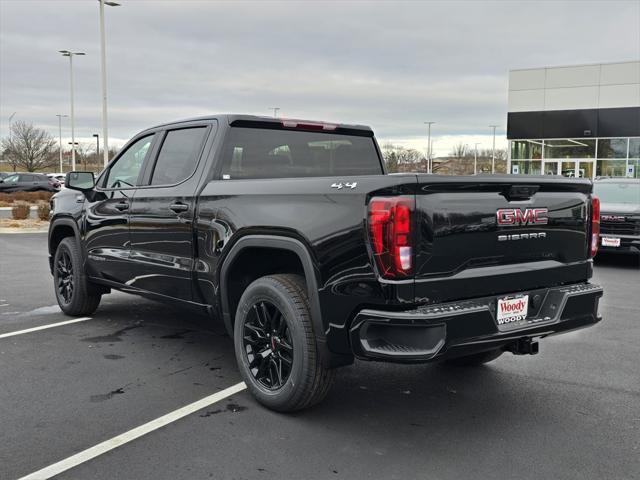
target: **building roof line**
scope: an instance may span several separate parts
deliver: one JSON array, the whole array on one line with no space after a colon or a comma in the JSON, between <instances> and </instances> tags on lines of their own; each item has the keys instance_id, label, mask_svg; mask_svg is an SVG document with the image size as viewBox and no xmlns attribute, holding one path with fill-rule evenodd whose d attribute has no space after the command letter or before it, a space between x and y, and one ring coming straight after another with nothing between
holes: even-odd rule
<instances>
[{"instance_id":1,"label":"building roof line","mask_svg":"<svg viewBox=\"0 0 640 480\"><path fill-rule=\"evenodd\" d=\"M588 63L577 64L559 65L550 66L530 67L524 68L510 69L509 72L521 71L536 70L547 69L566 68L570 68L590 66L609 65L622 64L639 63L640 65L640 60L625 60L623 61L600 62Z\"/></svg>"}]
</instances>

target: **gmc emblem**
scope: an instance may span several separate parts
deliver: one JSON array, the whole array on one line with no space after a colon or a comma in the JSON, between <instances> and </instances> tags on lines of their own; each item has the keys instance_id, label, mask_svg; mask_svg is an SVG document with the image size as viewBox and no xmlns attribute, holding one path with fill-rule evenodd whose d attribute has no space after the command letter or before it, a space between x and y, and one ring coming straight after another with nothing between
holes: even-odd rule
<instances>
[{"instance_id":1,"label":"gmc emblem","mask_svg":"<svg viewBox=\"0 0 640 480\"><path fill-rule=\"evenodd\" d=\"M548 208L519 209L498 209L496 215L498 225L503 226L541 225L547 224L548 220L547 216L548 212Z\"/></svg>"},{"instance_id":2,"label":"gmc emblem","mask_svg":"<svg viewBox=\"0 0 640 480\"><path fill-rule=\"evenodd\" d=\"M614 215L601 215L601 220L604 221L612 221L621 222L625 221L625 217L624 216Z\"/></svg>"}]
</instances>

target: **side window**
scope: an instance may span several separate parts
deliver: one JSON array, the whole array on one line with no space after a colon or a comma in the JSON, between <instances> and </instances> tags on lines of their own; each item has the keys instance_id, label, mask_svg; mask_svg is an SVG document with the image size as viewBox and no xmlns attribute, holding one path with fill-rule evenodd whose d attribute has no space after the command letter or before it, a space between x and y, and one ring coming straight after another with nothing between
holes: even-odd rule
<instances>
[{"instance_id":1,"label":"side window","mask_svg":"<svg viewBox=\"0 0 640 480\"><path fill-rule=\"evenodd\" d=\"M178 183L186 179L192 175L196 168L199 156L207 130L206 126L168 131L158 155L151 179L151 185L170 185Z\"/></svg>"},{"instance_id":2,"label":"side window","mask_svg":"<svg viewBox=\"0 0 640 480\"><path fill-rule=\"evenodd\" d=\"M108 173L103 188L110 188L131 187L136 186L137 180L153 140L154 134L143 137L130 146L119 158L114 165L112 165Z\"/></svg>"},{"instance_id":3,"label":"side window","mask_svg":"<svg viewBox=\"0 0 640 480\"><path fill-rule=\"evenodd\" d=\"M20 182L31 182L36 180L33 175L20 175Z\"/></svg>"},{"instance_id":4,"label":"side window","mask_svg":"<svg viewBox=\"0 0 640 480\"><path fill-rule=\"evenodd\" d=\"M19 180L19 175L13 175L6 177L4 180L5 183L17 183Z\"/></svg>"}]
</instances>

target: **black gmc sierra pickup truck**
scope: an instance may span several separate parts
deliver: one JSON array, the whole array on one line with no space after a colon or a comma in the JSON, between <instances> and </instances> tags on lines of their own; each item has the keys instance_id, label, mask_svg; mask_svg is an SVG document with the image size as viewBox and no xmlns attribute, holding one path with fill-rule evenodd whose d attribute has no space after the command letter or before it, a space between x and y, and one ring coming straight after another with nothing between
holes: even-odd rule
<instances>
[{"instance_id":1,"label":"black gmc sierra pickup truck","mask_svg":"<svg viewBox=\"0 0 640 480\"><path fill-rule=\"evenodd\" d=\"M459 365L475 365L491 361L505 352L535 354L541 338L598 323L598 303L603 289L588 282L599 241L599 204L589 180L508 175L458 177L421 174L388 175L372 130L367 127L236 115L221 115L162 125L137 134L96 178L89 172L70 172L66 179L66 189L53 197L49 239L50 262L58 304L68 315L87 315L96 310L102 296L113 288L201 309L223 322L234 343L239 370L252 394L263 404L280 412L301 409L319 402L329 390L337 368L359 359L409 363L443 361Z\"/></svg>"}]
</instances>

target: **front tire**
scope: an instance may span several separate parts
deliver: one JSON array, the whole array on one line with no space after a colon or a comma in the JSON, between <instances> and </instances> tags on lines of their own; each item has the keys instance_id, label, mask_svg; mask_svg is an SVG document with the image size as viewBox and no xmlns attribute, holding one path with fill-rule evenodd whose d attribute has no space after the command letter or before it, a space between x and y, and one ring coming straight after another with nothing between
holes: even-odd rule
<instances>
[{"instance_id":1,"label":"front tire","mask_svg":"<svg viewBox=\"0 0 640 480\"><path fill-rule=\"evenodd\" d=\"M271 409L282 412L289 412L307 408L321 401L327 394L334 380L335 370L326 368L321 364L312 326L310 309L305 280L297 275L279 274L262 277L250 284L242 295L236 313L234 329L234 346L240 372L249 390L260 403Z\"/></svg>"},{"instance_id":2,"label":"front tire","mask_svg":"<svg viewBox=\"0 0 640 480\"><path fill-rule=\"evenodd\" d=\"M94 313L101 301L101 294L97 292L95 287L89 283L84 272L82 257L79 247L74 238L68 237L62 240L58 246L54 258L54 285L57 302L64 313L73 316L82 316Z\"/></svg>"}]
</instances>

